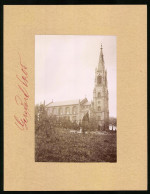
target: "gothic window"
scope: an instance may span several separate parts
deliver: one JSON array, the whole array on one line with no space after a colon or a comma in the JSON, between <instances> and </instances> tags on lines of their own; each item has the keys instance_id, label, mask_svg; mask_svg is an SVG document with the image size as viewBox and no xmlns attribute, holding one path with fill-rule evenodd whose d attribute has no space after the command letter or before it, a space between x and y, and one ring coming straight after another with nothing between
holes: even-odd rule
<instances>
[{"instance_id":1,"label":"gothic window","mask_svg":"<svg viewBox=\"0 0 150 194\"><path fill-rule=\"evenodd\" d=\"M100 101L98 101L98 104L100 104Z\"/></svg>"},{"instance_id":2,"label":"gothic window","mask_svg":"<svg viewBox=\"0 0 150 194\"><path fill-rule=\"evenodd\" d=\"M72 114L77 114L77 108L75 107L73 107L72 112Z\"/></svg>"},{"instance_id":3,"label":"gothic window","mask_svg":"<svg viewBox=\"0 0 150 194\"><path fill-rule=\"evenodd\" d=\"M99 105L98 107L98 111L102 110L101 109Z\"/></svg>"},{"instance_id":4,"label":"gothic window","mask_svg":"<svg viewBox=\"0 0 150 194\"><path fill-rule=\"evenodd\" d=\"M63 113L62 108L59 108L59 115L62 115Z\"/></svg>"},{"instance_id":5,"label":"gothic window","mask_svg":"<svg viewBox=\"0 0 150 194\"><path fill-rule=\"evenodd\" d=\"M101 93L99 91L98 93L98 97L101 97Z\"/></svg>"},{"instance_id":6,"label":"gothic window","mask_svg":"<svg viewBox=\"0 0 150 194\"><path fill-rule=\"evenodd\" d=\"M98 120L101 120L101 118L102 117L98 116Z\"/></svg>"},{"instance_id":7,"label":"gothic window","mask_svg":"<svg viewBox=\"0 0 150 194\"><path fill-rule=\"evenodd\" d=\"M53 109L51 107L48 112L49 112L49 114L53 113Z\"/></svg>"},{"instance_id":8,"label":"gothic window","mask_svg":"<svg viewBox=\"0 0 150 194\"><path fill-rule=\"evenodd\" d=\"M53 110L53 114L56 115L57 111L55 107Z\"/></svg>"},{"instance_id":9,"label":"gothic window","mask_svg":"<svg viewBox=\"0 0 150 194\"><path fill-rule=\"evenodd\" d=\"M103 77L99 76L97 78L97 84L101 84L102 80L102 78Z\"/></svg>"},{"instance_id":10,"label":"gothic window","mask_svg":"<svg viewBox=\"0 0 150 194\"><path fill-rule=\"evenodd\" d=\"M70 110L69 107L66 107L66 114L70 114Z\"/></svg>"}]
</instances>

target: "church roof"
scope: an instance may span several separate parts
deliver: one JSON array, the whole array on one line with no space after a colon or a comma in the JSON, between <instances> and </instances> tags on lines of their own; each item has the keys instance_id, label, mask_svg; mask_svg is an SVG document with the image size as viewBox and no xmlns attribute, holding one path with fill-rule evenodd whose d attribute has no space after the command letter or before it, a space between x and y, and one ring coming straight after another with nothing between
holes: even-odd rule
<instances>
[{"instance_id":1,"label":"church roof","mask_svg":"<svg viewBox=\"0 0 150 194\"><path fill-rule=\"evenodd\" d=\"M75 100L62 101L58 102L52 102L46 105L48 107L60 106L69 105L74 105L79 104L79 99L77 99Z\"/></svg>"},{"instance_id":2,"label":"church roof","mask_svg":"<svg viewBox=\"0 0 150 194\"><path fill-rule=\"evenodd\" d=\"M56 102L52 102L46 105L48 107L63 106L72 105L76 105L80 103L80 104L89 105L92 103L88 102L87 98L85 98L80 100L79 99L73 100L62 101Z\"/></svg>"}]
</instances>

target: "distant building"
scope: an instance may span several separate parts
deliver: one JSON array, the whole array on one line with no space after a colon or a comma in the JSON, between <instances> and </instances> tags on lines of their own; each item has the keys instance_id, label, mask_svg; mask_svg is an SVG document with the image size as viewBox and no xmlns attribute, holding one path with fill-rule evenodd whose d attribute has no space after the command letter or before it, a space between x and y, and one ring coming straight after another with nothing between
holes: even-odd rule
<instances>
[{"instance_id":1,"label":"distant building","mask_svg":"<svg viewBox=\"0 0 150 194\"><path fill-rule=\"evenodd\" d=\"M107 76L107 72L105 68L104 62L103 49L101 44L98 66L95 70L95 84L93 92L93 101L89 102L88 102L87 98L67 101L59 102L52 102L46 105L46 106L48 110L48 114L56 115L58 117L63 117L67 118L72 121L76 121L77 123L81 122L84 115L88 112L90 117L94 116L96 119L97 124L102 127L108 128L109 124L108 125L109 119L109 110L108 103L109 99L108 94L109 96L108 89Z\"/></svg>"}]
</instances>

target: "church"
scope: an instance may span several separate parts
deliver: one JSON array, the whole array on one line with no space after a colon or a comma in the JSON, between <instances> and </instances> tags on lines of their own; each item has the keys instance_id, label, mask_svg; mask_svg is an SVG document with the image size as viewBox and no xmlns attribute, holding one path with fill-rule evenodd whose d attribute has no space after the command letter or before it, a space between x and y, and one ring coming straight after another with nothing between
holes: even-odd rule
<instances>
[{"instance_id":1,"label":"church","mask_svg":"<svg viewBox=\"0 0 150 194\"><path fill-rule=\"evenodd\" d=\"M108 128L109 116L109 108L108 104L109 98L108 88L107 75L107 71L105 68L104 62L104 58L102 44L101 45L99 57L99 61L97 66L95 70L95 82L93 92L93 99L90 103L86 98L74 100L57 102L53 102L53 101L46 105L48 112L49 115L55 115L58 117L64 117L68 119L73 122L76 121L78 124L81 123L84 116L87 112L89 115L89 117L95 117L97 125L106 129Z\"/></svg>"}]
</instances>

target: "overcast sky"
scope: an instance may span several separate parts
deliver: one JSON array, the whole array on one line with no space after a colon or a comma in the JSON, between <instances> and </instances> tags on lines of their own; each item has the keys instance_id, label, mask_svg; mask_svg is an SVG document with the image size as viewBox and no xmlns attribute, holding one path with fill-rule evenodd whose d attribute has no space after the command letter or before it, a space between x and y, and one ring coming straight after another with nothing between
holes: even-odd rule
<instances>
[{"instance_id":1,"label":"overcast sky","mask_svg":"<svg viewBox=\"0 0 150 194\"><path fill-rule=\"evenodd\" d=\"M47 105L50 101L62 101L67 100L82 99L86 96L89 101L93 100L93 93L95 73L95 69L98 65L100 50L101 42L103 46L103 52L104 56L105 66L107 70L108 81L109 101L109 108L110 116L116 117L117 101L116 97L117 93L116 88L117 71L116 62L116 36L92 36L70 35L36 35L35 38L35 104L45 101Z\"/></svg>"}]
</instances>

